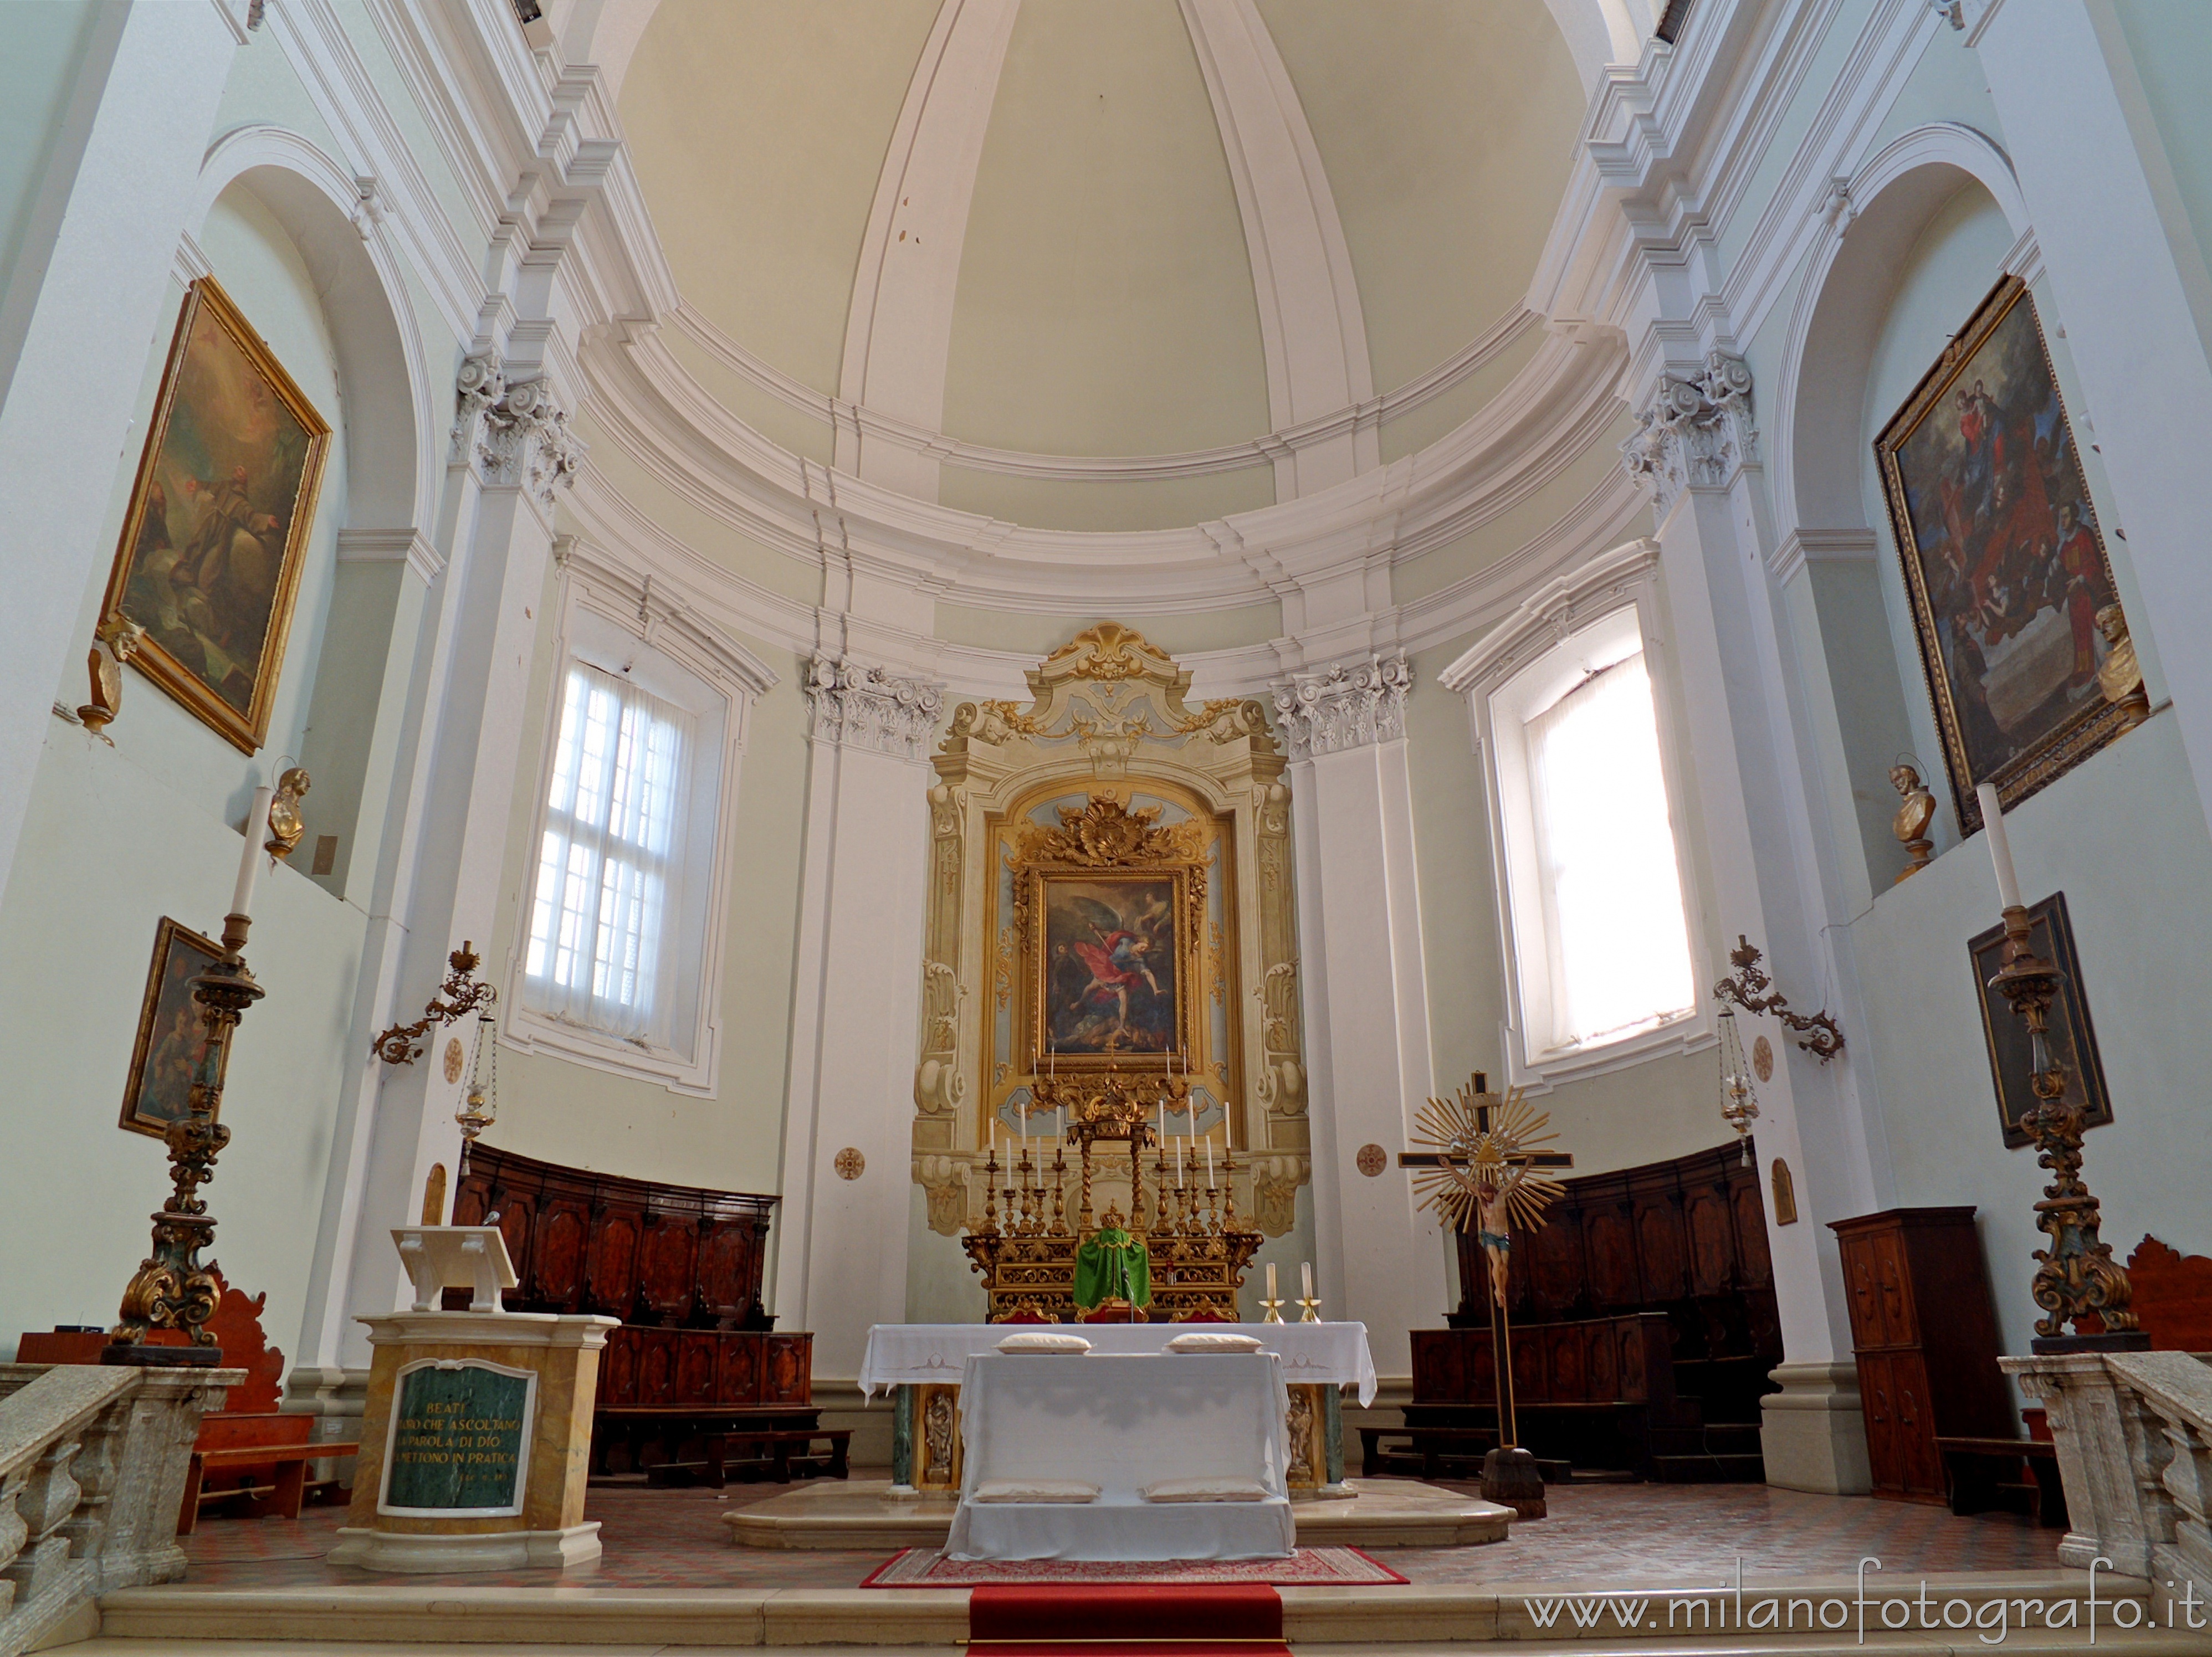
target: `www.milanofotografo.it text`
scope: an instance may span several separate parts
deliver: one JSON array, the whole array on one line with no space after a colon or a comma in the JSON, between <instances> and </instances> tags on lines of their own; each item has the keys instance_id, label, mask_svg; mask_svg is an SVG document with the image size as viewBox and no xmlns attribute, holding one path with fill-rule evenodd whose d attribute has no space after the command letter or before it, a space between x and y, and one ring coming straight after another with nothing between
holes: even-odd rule
<instances>
[{"instance_id":1,"label":"www.milanofotografo.it text","mask_svg":"<svg viewBox=\"0 0 2212 1657\"><path fill-rule=\"evenodd\" d=\"M1972 1630L1982 1644L2000 1645L2015 1630L2074 1630L2093 1646L2100 1630L2157 1628L2202 1630L2212 1624L2211 1606L2190 1581L2155 1585L2147 1596L2103 1593L2099 1573L2112 1571L2112 1562L2100 1557L2090 1564L2085 1593L2078 1596L1948 1597L1921 1580L1910 1593L1868 1581L1883 1564L1877 1557L1858 1561L1856 1593L1777 1593L1744 1587L1741 1557L1737 1557L1735 1585L1685 1595L1637 1595L1622 1591L1522 1599L1523 1610L1535 1627L1632 1632L1672 1631L1854 1631L1862 1643L1869 1633Z\"/></svg>"}]
</instances>

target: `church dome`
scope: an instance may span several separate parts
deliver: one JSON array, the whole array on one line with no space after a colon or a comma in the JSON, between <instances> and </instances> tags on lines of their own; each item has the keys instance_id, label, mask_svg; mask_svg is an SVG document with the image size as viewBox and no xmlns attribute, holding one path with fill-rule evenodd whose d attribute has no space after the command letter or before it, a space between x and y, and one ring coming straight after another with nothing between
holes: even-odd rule
<instances>
[{"instance_id":1,"label":"church dome","mask_svg":"<svg viewBox=\"0 0 2212 1657\"><path fill-rule=\"evenodd\" d=\"M660 0L622 78L619 107L637 176L682 303L665 334L675 358L731 414L778 446L924 500L1009 522L1073 530L1185 525L1314 493L1438 439L1494 398L1538 343L1523 301L1566 185L1586 89L1542 0Z\"/></svg>"}]
</instances>

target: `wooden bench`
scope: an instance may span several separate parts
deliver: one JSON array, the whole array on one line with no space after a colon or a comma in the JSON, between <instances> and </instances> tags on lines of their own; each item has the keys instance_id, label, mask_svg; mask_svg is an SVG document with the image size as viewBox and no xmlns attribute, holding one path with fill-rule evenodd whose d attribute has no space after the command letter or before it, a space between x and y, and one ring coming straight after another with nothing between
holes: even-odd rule
<instances>
[{"instance_id":1,"label":"wooden bench","mask_svg":"<svg viewBox=\"0 0 2212 1657\"><path fill-rule=\"evenodd\" d=\"M204 1506L240 1499L244 1516L298 1519L305 1502L308 1465L314 1461L351 1456L358 1453L358 1442L313 1442L308 1435L318 1417L304 1414L216 1414L205 1417L190 1461L178 1522L178 1535L191 1534ZM238 1484L214 1484L213 1478L227 1479L235 1474ZM264 1473L270 1481L264 1484L255 1475Z\"/></svg>"},{"instance_id":2,"label":"wooden bench","mask_svg":"<svg viewBox=\"0 0 2212 1657\"><path fill-rule=\"evenodd\" d=\"M722 1461L725 1480L731 1466L771 1472L796 1466L812 1472L815 1460L825 1461L833 1476L843 1478L849 1452L819 1426L819 1410L813 1406L696 1405L603 1405L594 1412L591 1464L595 1477L612 1477L618 1452L630 1471L644 1472L650 1483L687 1482L698 1472L711 1473L717 1455ZM812 1440L832 1439L831 1451L819 1459L810 1454ZM747 1443L763 1447L757 1457L744 1454ZM648 1461L647 1452L657 1453L659 1460Z\"/></svg>"},{"instance_id":3,"label":"wooden bench","mask_svg":"<svg viewBox=\"0 0 2212 1657\"><path fill-rule=\"evenodd\" d=\"M1939 1436L1935 1441L1948 1478L1951 1512L1963 1516L2004 1505L2003 1496L2025 1492L2032 1514L2044 1528L2065 1528L2069 1520L2053 1445L2044 1440ZM2024 1463L2033 1482L2023 1481L2020 1476Z\"/></svg>"},{"instance_id":4,"label":"wooden bench","mask_svg":"<svg viewBox=\"0 0 2212 1657\"><path fill-rule=\"evenodd\" d=\"M848 1476L850 1429L811 1429L761 1431L742 1429L702 1435L707 1457L707 1483L714 1489L723 1489L732 1469L765 1470L776 1484L790 1484L795 1471L845 1480ZM733 1445L751 1452L741 1459L732 1459L728 1453ZM828 1450L817 1453L815 1444L827 1441Z\"/></svg>"}]
</instances>

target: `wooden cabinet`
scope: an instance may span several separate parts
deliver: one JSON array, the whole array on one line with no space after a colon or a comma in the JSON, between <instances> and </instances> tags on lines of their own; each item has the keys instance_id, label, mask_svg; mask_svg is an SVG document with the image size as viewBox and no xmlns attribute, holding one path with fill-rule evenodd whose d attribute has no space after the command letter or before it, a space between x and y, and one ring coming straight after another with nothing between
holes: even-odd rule
<instances>
[{"instance_id":1,"label":"wooden cabinet","mask_svg":"<svg viewBox=\"0 0 2212 1657\"><path fill-rule=\"evenodd\" d=\"M2012 1436L2008 1393L1996 1363L1999 1349L1994 1304L1972 1206L1893 1210L1830 1223L1838 1238L1875 1496L1932 1502L1948 1499L1937 1436Z\"/></svg>"}]
</instances>

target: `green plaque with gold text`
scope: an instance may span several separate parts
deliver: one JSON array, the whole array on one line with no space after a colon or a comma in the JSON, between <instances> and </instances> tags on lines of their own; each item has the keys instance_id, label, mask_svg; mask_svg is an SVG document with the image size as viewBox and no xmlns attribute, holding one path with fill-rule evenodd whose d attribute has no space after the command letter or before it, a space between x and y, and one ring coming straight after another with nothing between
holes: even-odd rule
<instances>
[{"instance_id":1,"label":"green plaque with gold text","mask_svg":"<svg viewBox=\"0 0 2212 1657\"><path fill-rule=\"evenodd\" d=\"M380 1512L444 1516L501 1516L520 1514L523 1503L534 1405L536 1374L477 1359L424 1361L406 1366L397 1377Z\"/></svg>"}]
</instances>

